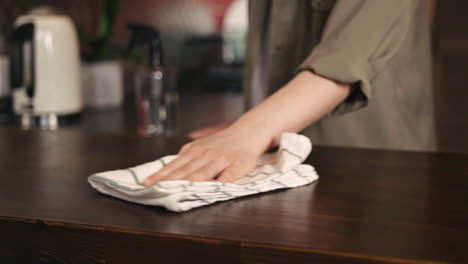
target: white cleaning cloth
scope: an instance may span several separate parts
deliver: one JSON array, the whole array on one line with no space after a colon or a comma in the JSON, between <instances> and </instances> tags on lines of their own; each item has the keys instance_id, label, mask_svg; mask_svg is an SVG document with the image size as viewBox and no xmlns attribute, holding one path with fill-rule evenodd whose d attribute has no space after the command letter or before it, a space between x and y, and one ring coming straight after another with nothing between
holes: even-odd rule
<instances>
[{"instance_id":1,"label":"white cleaning cloth","mask_svg":"<svg viewBox=\"0 0 468 264\"><path fill-rule=\"evenodd\" d=\"M198 182L182 180L163 181L149 187L142 186L141 183L149 176L158 171L177 156L166 156L155 161L147 163L131 168L99 173L89 176L88 181L98 191L124 200L145 205L162 206L169 210L179 212L225 200L269 191L277 189L296 187L314 182L318 177L313 166L302 163L309 154L312 148L310 140L304 136L292 133L285 133L281 136L280 145L278 151L273 153L268 153L262 156L257 163L257 167L250 173L234 183L228 183L212 181Z\"/></svg>"}]
</instances>

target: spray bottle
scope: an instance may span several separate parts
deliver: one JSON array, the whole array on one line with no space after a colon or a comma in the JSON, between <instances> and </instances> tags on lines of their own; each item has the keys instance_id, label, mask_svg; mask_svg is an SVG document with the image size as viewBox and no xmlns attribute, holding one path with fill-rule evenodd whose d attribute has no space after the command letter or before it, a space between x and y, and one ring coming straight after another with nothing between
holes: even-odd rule
<instances>
[{"instance_id":1,"label":"spray bottle","mask_svg":"<svg viewBox=\"0 0 468 264\"><path fill-rule=\"evenodd\" d=\"M177 133L178 117L178 107L179 101L176 89L176 78L174 69L164 65L162 44L159 32L151 26L135 23L131 23L127 25L131 33L131 39L126 54L130 54L137 46L148 45L148 60L145 65L138 70L135 74L134 83L136 90L136 98L138 121L138 131L140 135L149 136L157 135L170 136Z\"/></svg>"}]
</instances>

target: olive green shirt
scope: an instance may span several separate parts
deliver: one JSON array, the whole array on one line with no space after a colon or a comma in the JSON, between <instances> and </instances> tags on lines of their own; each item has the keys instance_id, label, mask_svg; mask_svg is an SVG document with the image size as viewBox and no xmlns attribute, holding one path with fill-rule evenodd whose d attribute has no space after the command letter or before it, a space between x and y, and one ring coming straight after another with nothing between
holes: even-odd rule
<instances>
[{"instance_id":1,"label":"olive green shirt","mask_svg":"<svg viewBox=\"0 0 468 264\"><path fill-rule=\"evenodd\" d=\"M303 133L311 138L314 143L324 145L414 150L436 150L435 142L431 70L431 57L428 0L271 0L271 7L267 9L269 0L250 0L249 5L249 28L244 87L245 91L246 105L250 105L253 73L261 46L267 46L265 76L269 94L282 87L299 72L307 70L338 82L352 84L352 90L347 99L342 103L328 116L306 129ZM262 36L264 21L268 21L269 30L266 41L269 45L262 45Z\"/></svg>"}]
</instances>

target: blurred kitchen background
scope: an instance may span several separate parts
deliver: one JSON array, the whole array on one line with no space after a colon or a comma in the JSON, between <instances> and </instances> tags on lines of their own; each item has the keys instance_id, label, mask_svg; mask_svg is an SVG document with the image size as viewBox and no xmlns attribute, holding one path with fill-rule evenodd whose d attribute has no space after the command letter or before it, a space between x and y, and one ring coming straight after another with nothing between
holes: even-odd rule
<instances>
[{"instance_id":1,"label":"blurred kitchen background","mask_svg":"<svg viewBox=\"0 0 468 264\"><path fill-rule=\"evenodd\" d=\"M147 64L149 54L148 47L138 47L125 55L132 35L127 23L140 23L151 26L161 33L164 57L164 64L176 70L176 87L180 97L179 107L181 118L179 125L179 133L183 134L197 128L233 119L242 113L241 84L247 26L247 0L120 0L95 0L73 1L49 0L0 0L0 54L7 62L8 45L14 22L18 16L30 13L38 14L59 13L71 17L78 31L82 65L81 70L85 110L85 127L108 132L135 131L136 114L132 111L117 111L134 102L135 89L135 76L138 76L137 67Z\"/></svg>"},{"instance_id":2,"label":"blurred kitchen background","mask_svg":"<svg viewBox=\"0 0 468 264\"><path fill-rule=\"evenodd\" d=\"M183 120L181 133L185 133L193 129L234 118L243 112L241 89L247 26L247 0L86 0L74 1L52 0L0 0L0 58L5 58L8 53L8 40L15 18L32 10L37 13L46 12L55 12L68 15L73 19L79 34L85 104L87 111L93 113L93 118L88 119L90 124L105 123L106 131L128 130L133 125L126 122L130 117L118 111L132 96L134 89L131 79L135 65L143 63L148 54L142 49L133 51L124 58L123 54L130 40L130 32L127 26L129 22L141 23L155 27L161 32L166 64L177 69L177 89L180 95L181 113L198 111L198 116L203 117L195 120ZM468 152L468 112L465 108L468 103L468 90L466 78L468 74L468 18L465 13L468 8L468 1L448 0L428 0L433 4L432 17L433 33L435 97L437 128L440 150L446 152ZM87 91L87 89L100 89L100 91ZM202 109L209 104L210 110Z\"/></svg>"},{"instance_id":3,"label":"blurred kitchen background","mask_svg":"<svg viewBox=\"0 0 468 264\"><path fill-rule=\"evenodd\" d=\"M184 91L202 92L213 91L240 91L241 70L243 61L245 32L247 28L246 5L247 1L221 0L142 0L132 1L128 0L102 1L91 0L75 1L49 0L0 0L0 7L1 13L0 20L0 53L6 53L7 45L7 37L11 31L15 18L36 8L36 12L42 12L43 7L52 7L53 11L69 15L76 24L80 36L82 57L85 62L98 62L122 59L122 53L129 44L130 32L127 27L128 22L136 22L151 25L161 31L165 50L166 63L177 68L180 74L179 90ZM99 46L92 46L90 39L103 38ZM131 59L137 60L145 54L134 54ZM201 83L192 83L195 79Z\"/></svg>"}]
</instances>

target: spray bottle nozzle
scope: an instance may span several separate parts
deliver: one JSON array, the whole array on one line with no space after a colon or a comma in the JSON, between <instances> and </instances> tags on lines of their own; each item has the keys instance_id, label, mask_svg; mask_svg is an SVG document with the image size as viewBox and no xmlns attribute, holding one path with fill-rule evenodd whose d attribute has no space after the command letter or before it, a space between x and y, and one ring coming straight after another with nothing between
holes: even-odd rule
<instances>
[{"instance_id":1,"label":"spray bottle nozzle","mask_svg":"<svg viewBox=\"0 0 468 264\"><path fill-rule=\"evenodd\" d=\"M149 56L148 67L155 68L164 65L163 61L162 48L161 40L159 31L153 27L148 25L137 23L128 23L128 28L132 33L130 42L128 47L124 54L126 56L130 54L136 46L145 45L149 45Z\"/></svg>"}]
</instances>

